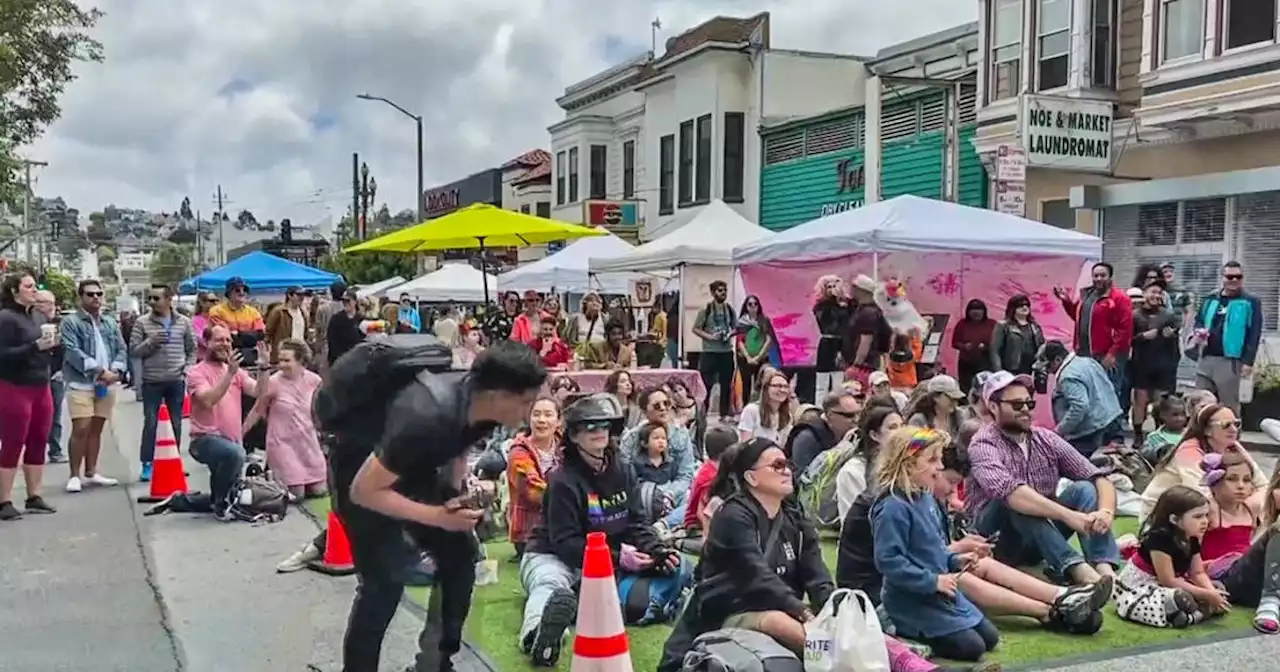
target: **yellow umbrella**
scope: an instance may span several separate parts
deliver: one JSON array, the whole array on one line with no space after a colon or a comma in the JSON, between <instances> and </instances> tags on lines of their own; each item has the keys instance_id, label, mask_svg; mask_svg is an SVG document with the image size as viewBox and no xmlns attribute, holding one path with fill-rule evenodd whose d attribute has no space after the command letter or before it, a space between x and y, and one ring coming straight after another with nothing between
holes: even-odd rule
<instances>
[{"instance_id":1,"label":"yellow umbrella","mask_svg":"<svg viewBox=\"0 0 1280 672\"><path fill-rule=\"evenodd\" d=\"M344 252L382 252L411 253L451 249L479 249L483 258L485 248L522 247L607 234L604 230L506 210L487 204L475 204L446 215L348 247ZM487 278L485 284L486 304L488 300Z\"/></svg>"}]
</instances>

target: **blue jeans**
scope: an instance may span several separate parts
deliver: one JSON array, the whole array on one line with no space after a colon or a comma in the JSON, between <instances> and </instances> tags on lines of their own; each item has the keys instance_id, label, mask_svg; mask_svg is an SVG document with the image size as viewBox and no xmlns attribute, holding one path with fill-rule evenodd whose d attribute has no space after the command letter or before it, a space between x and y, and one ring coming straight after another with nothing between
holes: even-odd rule
<instances>
[{"instance_id":1,"label":"blue jeans","mask_svg":"<svg viewBox=\"0 0 1280 672\"><path fill-rule=\"evenodd\" d=\"M666 354L672 369L680 369L679 344L677 339L669 339L666 348Z\"/></svg>"},{"instance_id":2,"label":"blue jeans","mask_svg":"<svg viewBox=\"0 0 1280 672\"><path fill-rule=\"evenodd\" d=\"M1124 418L1129 413L1131 406L1131 387L1127 376L1128 364L1128 356L1117 357L1114 368L1107 370L1107 374L1117 396Z\"/></svg>"},{"instance_id":3,"label":"blue jeans","mask_svg":"<svg viewBox=\"0 0 1280 672\"><path fill-rule=\"evenodd\" d=\"M1081 535L1079 540L1083 555L1067 542L1075 532L1063 523L1029 516L1013 511L1004 501L993 501L985 506L975 518L978 534L989 536L999 532L1000 536L995 549L997 559L1015 566L1026 566L1044 561L1052 575L1063 578L1071 568L1086 561L1092 564L1108 563L1118 567L1120 563L1118 548L1113 533ZM1089 513L1098 509L1097 487L1090 481L1078 481L1069 485L1055 500L1070 510Z\"/></svg>"},{"instance_id":4,"label":"blue jeans","mask_svg":"<svg viewBox=\"0 0 1280 672\"><path fill-rule=\"evenodd\" d=\"M140 460L143 464L153 462L154 456L159 411L162 403L168 407L175 441L181 443L182 419L182 411L185 393L185 381L150 382L141 384L140 389L142 396L144 418L140 448Z\"/></svg>"},{"instance_id":5,"label":"blue jeans","mask_svg":"<svg viewBox=\"0 0 1280 672\"><path fill-rule=\"evenodd\" d=\"M191 457L210 469L210 498L212 507L221 506L242 474L246 458L245 452L241 446L220 435L210 434L201 434L192 437L189 450Z\"/></svg>"},{"instance_id":6,"label":"blue jeans","mask_svg":"<svg viewBox=\"0 0 1280 672\"><path fill-rule=\"evenodd\" d=\"M66 391L65 384L61 379L50 380L50 385L53 407L53 420L49 434L48 443L48 454L51 457L63 455L63 449L61 445L62 433L62 409Z\"/></svg>"},{"instance_id":7,"label":"blue jeans","mask_svg":"<svg viewBox=\"0 0 1280 672\"><path fill-rule=\"evenodd\" d=\"M682 527L688 505L687 499L678 505L671 511L667 515L664 519L666 527L673 530Z\"/></svg>"}]
</instances>

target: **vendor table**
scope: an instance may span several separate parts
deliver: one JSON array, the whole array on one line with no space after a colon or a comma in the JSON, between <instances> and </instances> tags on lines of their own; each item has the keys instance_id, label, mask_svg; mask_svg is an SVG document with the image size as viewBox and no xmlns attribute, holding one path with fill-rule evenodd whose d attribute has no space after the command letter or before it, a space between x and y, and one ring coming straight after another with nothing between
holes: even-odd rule
<instances>
[{"instance_id":1,"label":"vendor table","mask_svg":"<svg viewBox=\"0 0 1280 672\"><path fill-rule=\"evenodd\" d=\"M685 384L700 404L705 395L705 389L699 371L688 369L628 369L637 393L647 388L660 386L671 378L676 378ZM600 370L560 371L549 371L549 381L561 376L568 376L576 382L584 394L604 391L605 382L613 370Z\"/></svg>"}]
</instances>

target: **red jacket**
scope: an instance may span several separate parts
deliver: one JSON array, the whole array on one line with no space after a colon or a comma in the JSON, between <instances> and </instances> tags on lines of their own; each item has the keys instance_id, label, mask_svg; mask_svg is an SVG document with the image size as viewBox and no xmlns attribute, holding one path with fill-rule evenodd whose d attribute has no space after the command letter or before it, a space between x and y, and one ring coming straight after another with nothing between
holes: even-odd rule
<instances>
[{"instance_id":1,"label":"red jacket","mask_svg":"<svg viewBox=\"0 0 1280 672\"><path fill-rule=\"evenodd\" d=\"M531 344L531 347L538 351L545 367L552 368L569 364L572 358L572 354L567 345L557 337L553 337L549 350L543 353L544 342L540 339Z\"/></svg>"},{"instance_id":2,"label":"red jacket","mask_svg":"<svg viewBox=\"0 0 1280 672\"><path fill-rule=\"evenodd\" d=\"M1127 356L1130 352L1133 334L1133 309L1131 301L1125 291L1113 286L1109 292L1094 302L1092 309L1089 338L1092 355L1097 356L1108 354L1118 357ZM1083 302L1078 298L1067 298L1062 300L1063 308L1078 326L1081 317L1080 312ZM1078 349L1078 329L1073 329L1073 349ZM1078 296L1083 296L1084 292L1092 291L1092 287L1081 290Z\"/></svg>"}]
</instances>

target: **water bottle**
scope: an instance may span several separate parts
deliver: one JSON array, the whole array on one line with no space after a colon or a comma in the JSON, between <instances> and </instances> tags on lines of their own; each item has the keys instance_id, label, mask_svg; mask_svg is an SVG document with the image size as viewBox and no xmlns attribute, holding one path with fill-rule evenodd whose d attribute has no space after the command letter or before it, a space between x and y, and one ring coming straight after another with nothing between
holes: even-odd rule
<instances>
[{"instance_id":1,"label":"water bottle","mask_svg":"<svg viewBox=\"0 0 1280 672\"><path fill-rule=\"evenodd\" d=\"M100 382L95 384L94 388L95 398L100 399L107 397L109 390L108 386L104 383Z\"/></svg>"}]
</instances>

